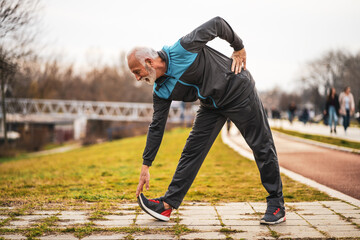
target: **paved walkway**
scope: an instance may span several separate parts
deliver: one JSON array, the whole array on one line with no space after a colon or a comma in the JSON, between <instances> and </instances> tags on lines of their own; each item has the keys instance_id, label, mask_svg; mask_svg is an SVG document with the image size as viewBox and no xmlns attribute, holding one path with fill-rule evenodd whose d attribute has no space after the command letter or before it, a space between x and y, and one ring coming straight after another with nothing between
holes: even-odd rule
<instances>
[{"instance_id":1,"label":"paved walkway","mask_svg":"<svg viewBox=\"0 0 360 240\"><path fill-rule=\"evenodd\" d=\"M306 142L300 142L291 138L284 134L273 132L274 140L278 155L280 166L305 177L355 198L360 200L360 154L350 153L313 145ZM252 152L241 135L237 130L232 129L229 138L240 147L252 155Z\"/></svg>"},{"instance_id":2,"label":"paved walkway","mask_svg":"<svg viewBox=\"0 0 360 240\"><path fill-rule=\"evenodd\" d=\"M7 239L26 239L25 234L21 234L20 230L38 226L46 219L55 219L49 230L36 238L44 240L54 239L61 240L79 239L75 234L81 232L81 227L90 225L98 230L93 232L89 231L82 239L86 240L95 239L246 239L309 238L323 239L334 238L349 238L360 239L360 206L356 206L340 201L325 201L323 202L310 202L286 203L287 213L287 222L272 226L260 225L259 220L266 207L265 203L249 202L230 203L213 205L202 203L186 203L175 212L169 222L157 221L140 211L136 204L124 204L119 206L118 210L109 215L105 215L103 220L89 220L92 211L88 210L76 211L36 211L16 217L16 220L8 221L1 229L0 237ZM6 220L9 216L5 214L15 209L1 208L0 219ZM188 231L177 232L173 229L184 229L185 225ZM4 229L8 229L8 233L4 235Z\"/></svg>"},{"instance_id":3,"label":"paved walkway","mask_svg":"<svg viewBox=\"0 0 360 240\"><path fill-rule=\"evenodd\" d=\"M28 156L40 156L52 154L61 153L73 150L81 147L82 146L81 143L75 143L73 144L61 147L58 147L50 150L46 150L35 152L29 153Z\"/></svg>"},{"instance_id":4,"label":"paved walkway","mask_svg":"<svg viewBox=\"0 0 360 240\"><path fill-rule=\"evenodd\" d=\"M330 133L330 128L327 126L323 124L313 124L315 123L309 124L309 123L305 125L301 122L297 121L294 121L292 125L288 120L277 120L269 119L269 122L272 127L281 127L285 129L290 130L297 131L305 133L314 134L333 137L360 142L360 128L358 127L351 127L351 126L348 128L346 134L343 127L344 126L337 126L337 134L333 133Z\"/></svg>"}]
</instances>

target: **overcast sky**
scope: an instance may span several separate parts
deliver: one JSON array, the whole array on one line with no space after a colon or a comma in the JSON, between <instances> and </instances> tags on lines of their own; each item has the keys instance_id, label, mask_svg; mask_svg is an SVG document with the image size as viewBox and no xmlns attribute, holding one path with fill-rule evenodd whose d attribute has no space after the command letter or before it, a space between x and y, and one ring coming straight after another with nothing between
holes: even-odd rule
<instances>
[{"instance_id":1,"label":"overcast sky","mask_svg":"<svg viewBox=\"0 0 360 240\"><path fill-rule=\"evenodd\" d=\"M228 22L243 41L247 52L247 66L255 79L257 88L261 90L271 89L278 86L285 90L294 90L294 82L301 73L306 62L319 57L329 50L344 49L352 53L360 52L360 0L278 0L274 1L266 0L250 0L246 1L236 0L184 0L180 1L158 0L147 1L125 0L44 0L42 13L43 31L41 39L47 46L44 52L62 56L62 63L75 63L76 67L80 69L99 62L112 64L119 62L120 52L129 50L133 47L138 45L152 47L158 50L164 45L171 45L184 35L188 33L201 24L216 16L221 16ZM229 56L233 52L228 43L220 39L212 41L208 44Z\"/></svg>"}]
</instances>

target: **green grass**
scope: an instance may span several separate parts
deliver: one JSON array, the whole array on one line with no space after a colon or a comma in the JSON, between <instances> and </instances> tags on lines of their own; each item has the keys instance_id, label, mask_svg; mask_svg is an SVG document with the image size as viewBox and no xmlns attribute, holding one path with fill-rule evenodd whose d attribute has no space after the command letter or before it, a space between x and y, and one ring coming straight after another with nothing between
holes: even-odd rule
<instances>
[{"instance_id":1,"label":"green grass","mask_svg":"<svg viewBox=\"0 0 360 240\"><path fill-rule=\"evenodd\" d=\"M146 140L146 136L139 136L77 149L66 153L62 153L46 156L31 157L0 163L0 206L30 204L37 206L49 203L53 204L60 203L61 207L76 205L80 206L87 202L94 202L101 203L103 207L96 210L103 210L110 209L112 205L121 202L135 202L135 192L138 182L140 170L142 163L142 154ZM267 194L261 184L259 174L255 162L251 161L240 156L228 147L218 138L215 142L184 201L228 202L241 201L264 201ZM150 190L144 194L150 197L157 197L164 194L171 180L190 129L178 128L165 133L162 145L150 171L151 175ZM285 201L299 201L332 200L329 196L305 185L296 182L285 176L282 176L284 191ZM93 218L101 218L100 214Z\"/></svg>"},{"instance_id":2,"label":"green grass","mask_svg":"<svg viewBox=\"0 0 360 240\"><path fill-rule=\"evenodd\" d=\"M286 134L294 136L312 140L320 142L348 148L360 149L360 142L356 142L342 139L324 136L298 132L296 131L286 130L282 128L277 128L273 127L272 130L278 131Z\"/></svg>"}]
</instances>

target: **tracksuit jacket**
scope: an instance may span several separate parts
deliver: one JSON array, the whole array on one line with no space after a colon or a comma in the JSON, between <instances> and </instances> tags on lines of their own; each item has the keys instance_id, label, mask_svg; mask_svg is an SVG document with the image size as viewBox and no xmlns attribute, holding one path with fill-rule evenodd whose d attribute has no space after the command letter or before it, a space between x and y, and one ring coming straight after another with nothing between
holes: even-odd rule
<instances>
[{"instance_id":1,"label":"tracksuit jacket","mask_svg":"<svg viewBox=\"0 0 360 240\"><path fill-rule=\"evenodd\" d=\"M274 164L263 169L264 174L263 184L270 194L269 198L275 198L273 205L283 206L281 182L277 162L276 152L269 127L260 101L254 87L255 83L249 71L243 70L238 75L231 71L232 60L205 44L216 37L226 40L235 51L241 50L244 46L241 40L226 21L220 17L215 17L197 28L171 46L164 46L162 50L157 53L166 63L167 69L166 74L156 80L153 89L153 106L154 110L152 122L149 127L146 146L143 155L143 164L151 166L161 143L171 102L173 100L188 102L200 100L200 108L195 121L193 129L187 141L177 169L167 192L163 198L174 208L178 208L183 198L190 187L205 157L226 119L230 118L237 126L254 152L255 157L261 174L263 162L270 158ZM254 131L244 131L242 128L253 129L245 124L250 122L254 123ZM258 153L263 151L265 143L265 149L271 149L262 157ZM275 187L266 187L264 181L270 181ZM248 111L251 105L253 107L252 112L258 112L257 117ZM262 136L259 138L252 138L251 134ZM256 149L255 145L262 146L262 149ZM268 153L270 150L273 154L269 157ZM269 173L273 176L270 180ZM258 127L262 124L266 127Z\"/></svg>"},{"instance_id":2,"label":"tracksuit jacket","mask_svg":"<svg viewBox=\"0 0 360 240\"><path fill-rule=\"evenodd\" d=\"M200 104L208 108L220 108L237 98L245 99L250 93L255 83L248 71L242 71L239 75L235 75L231 70L231 66L232 60L215 50L205 44L216 37L224 39L237 51L244 47L242 41L236 34L225 20L219 17L216 17L197 28L189 34L183 37L172 46L164 46L162 50L158 52L160 57L166 61L167 69L166 74L155 81L153 99L154 108L153 121L149 128L147 144L143 156L144 164L150 166L155 157L161 142L171 102L173 100L188 102L193 102L200 98Z\"/></svg>"}]
</instances>

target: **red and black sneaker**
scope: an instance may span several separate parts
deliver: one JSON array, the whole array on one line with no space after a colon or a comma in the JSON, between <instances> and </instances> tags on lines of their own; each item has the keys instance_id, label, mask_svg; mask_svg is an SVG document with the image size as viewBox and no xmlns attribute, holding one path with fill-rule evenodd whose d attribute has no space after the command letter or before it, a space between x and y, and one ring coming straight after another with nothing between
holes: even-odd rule
<instances>
[{"instance_id":1,"label":"red and black sneaker","mask_svg":"<svg viewBox=\"0 0 360 240\"><path fill-rule=\"evenodd\" d=\"M148 199L141 193L138 198L138 203L141 208L147 213L153 217L159 220L164 221L169 221L172 210L172 208L168 209L165 209L163 201L159 199Z\"/></svg>"},{"instance_id":2,"label":"red and black sneaker","mask_svg":"<svg viewBox=\"0 0 360 240\"><path fill-rule=\"evenodd\" d=\"M282 208L281 207L269 206L266 211L264 216L260 221L261 224L269 224L271 225L280 223L286 221L285 210Z\"/></svg>"}]
</instances>

